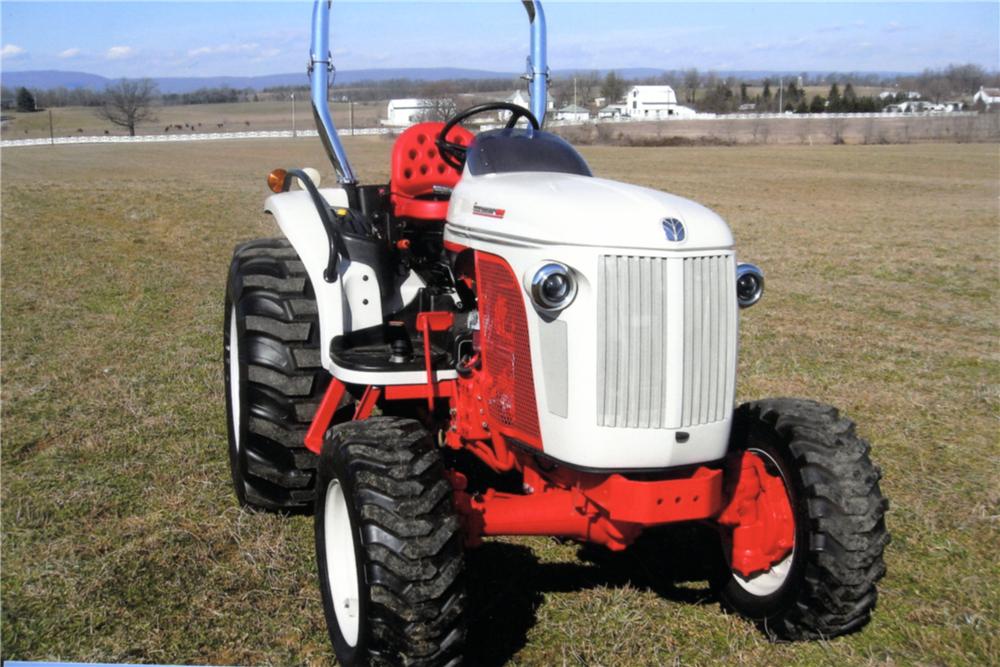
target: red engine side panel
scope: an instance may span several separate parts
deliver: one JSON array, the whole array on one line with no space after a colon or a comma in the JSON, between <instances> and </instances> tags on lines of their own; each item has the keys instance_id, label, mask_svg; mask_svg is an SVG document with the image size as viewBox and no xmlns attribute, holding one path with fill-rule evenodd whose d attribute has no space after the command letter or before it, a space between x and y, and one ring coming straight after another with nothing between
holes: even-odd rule
<instances>
[{"instance_id":1,"label":"red engine side panel","mask_svg":"<svg viewBox=\"0 0 1000 667\"><path fill-rule=\"evenodd\" d=\"M484 373L491 390L487 398L490 421L502 433L541 449L541 441L526 315L521 288L509 265L501 257L477 251L476 257L479 309L481 324L480 342Z\"/></svg>"}]
</instances>

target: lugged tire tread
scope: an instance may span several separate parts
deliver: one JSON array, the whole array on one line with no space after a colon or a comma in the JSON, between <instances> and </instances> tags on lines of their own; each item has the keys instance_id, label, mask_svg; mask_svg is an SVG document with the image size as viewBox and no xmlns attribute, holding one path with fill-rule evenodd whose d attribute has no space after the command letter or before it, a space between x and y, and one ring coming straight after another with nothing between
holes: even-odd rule
<instances>
[{"instance_id":1,"label":"lugged tire tread","mask_svg":"<svg viewBox=\"0 0 1000 667\"><path fill-rule=\"evenodd\" d=\"M352 499L359 517L370 597L367 616L370 628L366 659L372 664L411 665L460 664L464 646L465 568L460 525L451 501L451 486L446 480L442 457L431 437L419 423L406 419L382 416L335 426L329 430L322 456L340 456L352 481ZM321 471L330 468L324 462Z\"/></svg>"},{"instance_id":2,"label":"lugged tire tread","mask_svg":"<svg viewBox=\"0 0 1000 667\"><path fill-rule=\"evenodd\" d=\"M745 404L738 409L735 422L747 426L755 421L771 427L784 441L794 461L805 494L811 525L804 580L795 603L777 616L765 619L766 630L781 639L827 639L854 631L868 623L878 599L876 584L885 574L883 552L890 539L883 519L888 506L879 489L880 470L869 458L870 446L856 434L854 422L841 416L836 408L804 399L769 399Z\"/></svg>"},{"instance_id":3,"label":"lugged tire tread","mask_svg":"<svg viewBox=\"0 0 1000 667\"><path fill-rule=\"evenodd\" d=\"M304 448L303 438L325 390L329 377L321 366L318 313L314 294L303 265L294 249L285 238L251 240L236 247L230 271L230 298L243 322L244 335L240 342L241 352L247 367L246 405L246 463L242 481L247 504L258 509L303 512L312 510L317 457Z\"/></svg>"}]
</instances>

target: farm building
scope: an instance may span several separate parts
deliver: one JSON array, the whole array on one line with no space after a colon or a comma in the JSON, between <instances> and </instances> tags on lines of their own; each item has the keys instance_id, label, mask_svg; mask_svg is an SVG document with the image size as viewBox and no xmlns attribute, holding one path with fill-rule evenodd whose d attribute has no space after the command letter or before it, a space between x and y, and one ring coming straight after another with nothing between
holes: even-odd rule
<instances>
[{"instance_id":1,"label":"farm building","mask_svg":"<svg viewBox=\"0 0 1000 667\"><path fill-rule=\"evenodd\" d=\"M597 114L598 120L620 120L625 113L625 104L611 104L613 105L608 105L600 109Z\"/></svg>"},{"instance_id":2,"label":"farm building","mask_svg":"<svg viewBox=\"0 0 1000 667\"><path fill-rule=\"evenodd\" d=\"M633 120L642 119L663 119L674 116L690 116L694 114L692 110L678 105L675 93L671 86L645 86L641 85L632 87L627 93L625 114Z\"/></svg>"},{"instance_id":3,"label":"farm building","mask_svg":"<svg viewBox=\"0 0 1000 667\"><path fill-rule=\"evenodd\" d=\"M567 105L557 111L555 118L560 121L579 122L584 122L590 120L590 113L587 109L574 105Z\"/></svg>"},{"instance_id":4,"label":"farm building","mask_svg":"<svg viewBox=\"0 0 1000 667\"><path fill-rule=\"evenodd\" d=\"M922 96L920 92L916 91L908 91L906 92L886 90L879 93L879 98L883 101L901 96L907 100L919 100Z\"/></svg>"},{"instance_id":5,"label":"farm building","mask_svg":"<svg viewBox=\"0 0 1000 667\"><path fill-rule=\"evenodd\" d=\"M1000 105L1000 88L987 88L981 86L979 91L974 95L973 100L974 105L981 102L989 108L995 105Z\"/></svg>"},{"instance_id":6,"label":"farm building","mask_svg":"<svg viewBox=\"0 0 1000 667\"><path fill-rule=\"evenodd\" d=\"M389 100L387 107L387 118L382 121L383 125L395 127L405 127L420 121L426 113L434 108L435 100L411 98Z\"/></svg>"},{"instance_id":7,"label":"farm building","mask_svg":"<svg viewBox=\"0 0 1000 667\"><path fill-rule=\"evenodd\" d=\"M530 109L530 96L528 92L521 90L517 90L507 97L504 101L510 103L529 109ZM550 93L547 97L546 110L550 111L554 109L554 101ZM506 122L510 116L510 112L506 111L499 111L498 116L499 120Z\"/></svg>"}]
</instances>

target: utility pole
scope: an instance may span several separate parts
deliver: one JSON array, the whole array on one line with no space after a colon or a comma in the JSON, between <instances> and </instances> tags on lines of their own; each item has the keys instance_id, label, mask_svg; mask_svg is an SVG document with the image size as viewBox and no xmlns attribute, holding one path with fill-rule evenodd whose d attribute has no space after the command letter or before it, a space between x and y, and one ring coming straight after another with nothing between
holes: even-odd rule
<instances>
[{"instance_id":1,"label":"utility pole","mask_svg":"<svg viewBox=\"0 0 1000 667\"><path fill-rule=\"evenodd\" d=\"M577 106L577 79L578 78L574 77L574 100L573 102L574 106Z\"/></svg>"},{"instance_id":2,"label":"utility pole","mask_svg":"<svg viewBox=\"0 0 1000 667\"><path fill-rule=\"evenodd\" d=\"M349 118L350 132L351 136L354 136L354 121L353 102L353 98L348 98L349 110Z\"/></svg>"},{"instance_id":3,"label":"utility pole","mask_svg":"<svg viewBox=\"0 0 1000 667\"><path fill-rule=\"evenodd\" d=\"M779 76L779 104L778 113L783 113L783 78Z\"/></svg>"},{"instance_id":4,"label":"utility pole","mask_svg":"<svg viewBox=\"0 0 1000 667\"><path fill-rule=\"evenodd\" d=\"M290 94L292 106L292 128L293 138L295 138L297 134L296 132L295 103L295 93L293 92Z\"/></svg>"},{"instance_id":5,"label":"utility pole","mask_svg":"<svg viewBox=\"0 0 1000 667\"><path fill-rule=\"evenodd\" d=\"M48 110L49 121L50 133L50 145L54 145L54 138L53 119L51 106Z\"/></svg>"}]
</instances>

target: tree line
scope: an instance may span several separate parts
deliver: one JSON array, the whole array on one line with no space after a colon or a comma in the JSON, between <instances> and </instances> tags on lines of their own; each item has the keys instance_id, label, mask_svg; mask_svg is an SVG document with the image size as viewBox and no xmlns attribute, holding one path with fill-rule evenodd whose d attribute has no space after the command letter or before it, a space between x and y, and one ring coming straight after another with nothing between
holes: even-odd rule
<instances>
[{"instance_id":1,"label":"tree line","mask_svg":"<svg viewBox=\"0 0 1000 667\"><path fill-rule=\"evenodd\" d=\"M937 102L972 94L981 86L1000 86L1000 74L986 71L978 65L966 64L926 70L916 75L885 76L872 73L804 73L789 77L792 81L780 95L776 78L744 79L691 69L667 71L651 77L626 78L613 71L602 75L596 71L585 71L552 79L550 90L557 107L575 102L589 107L597 97L603 97L608 104L618 102L631 85L669 85L676 91L680 103L695 106L698 110L722 113L737 110L741 104L756 103L759 110L780 111L809 109L820 96L827 110L857 111L877 109L878 102L851 94L855 87L883 87L902 91L917 90L926 99ZM517 89L525 85L516 77L425 81L407 79L369 80L334 85L330 96L337 101L376 101L404 97L430 98L451 97L464 93L483 93ZM258 92L252 88L208 87L185 93L155 93L157 102L166 105L182 105L287 99L291 93L308 93L308 85L270 87ZM105 92L86 88L57 88L28 90L38 107L84 106L99 107L105 104ZM0 96L4 108L13 108L20 93L3 86ZM830 94L804 99L801 87L829 87ZM751 97L745 93L748 87L763 88L763 92ZM838 95L834 95L833 85L838 87Z\"/></svg>"},{"instance_id":2,"label":"tree line","mask_svg":"<svg viewBox=\"0 0 1000 667\"><path fill-rule=\"evenodd\" d=\"M876 74L837 74L811 75L805 72L783 85L771 78L760 80L739 80L732 76L723 78L713 72L702 73L696 69L669 71L652 77L627 79L613 70L602 76L596 71L554 78L550 90L557 107L575 102L584 106L595 106L599 96L607 104L619 102L631 85L671 85L680 101L704 112L730 113L748 105L756 112L834 113L879 111L888 104L904 100L910 90L919 92L922 98L939 102L971 95L981 86L1000 86L1000 74L987 72L977 65L966 64L926 70L917 75L883 77ZM101 91L60 87L44 90L0 87L0 108L29 112L51 107L74 106L93 107L99 116L134 133L136 123L152 118L153 104L184 105L286 99L294 92L308 93L307 86L285 86L268 88L258 92L251 88L235 89L228 87L204 88L192 92L161 94L150 79L128 80L124 79ZM330 95L334 101L377 101L402 97L445 99L464 93L482 93L511 90L524 86L517 78L423 81L400 79L362 81L332 87ZM899 95L884 98L857 95L854 85L893 88ZM806 95L806 86L829 85L828 95ZM750 96L750 86L762 90Z\"/></svg>"}]
</instances>

